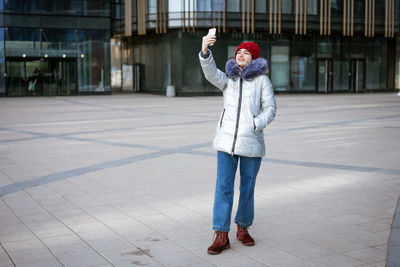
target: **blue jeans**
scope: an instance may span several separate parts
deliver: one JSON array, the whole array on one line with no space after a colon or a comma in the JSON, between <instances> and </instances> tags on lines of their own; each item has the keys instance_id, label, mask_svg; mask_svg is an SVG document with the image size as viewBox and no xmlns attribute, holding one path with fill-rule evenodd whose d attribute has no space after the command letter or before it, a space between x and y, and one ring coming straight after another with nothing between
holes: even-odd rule
<instances>
[{"instance_id":1,"label":"blue jeans","mask_svg":"<svg viewBox=\"0 0 400 267\"><path fill-rule=\"evenodd\" d=\"M234 184L236 172L239 160L240 158L240 192L238 208L235 218L235 223L242 227L247 227L252 224L254 217L254 190L257 176L261 162L261 157L248 157L233 155L235 156L222 152L218 152L217 158L218 162L217 169L217 180L214 200L213 217L213 230L227 232L230 230L231 216L234 193Z\"/></svg>"}]
</instances>

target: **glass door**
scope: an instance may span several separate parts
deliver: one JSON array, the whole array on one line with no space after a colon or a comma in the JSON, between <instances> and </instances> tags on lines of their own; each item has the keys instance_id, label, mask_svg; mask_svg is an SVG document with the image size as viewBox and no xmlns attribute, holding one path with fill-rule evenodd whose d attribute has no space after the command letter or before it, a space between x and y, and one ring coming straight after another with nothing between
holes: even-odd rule
<instances>
[{"instance_id":1,"label":"glass door","mask_svg":"<svg viewBox=\"0 0 400 267\"><path fill-rule=\"evenodd\" d=\"M28 82L26 78L24 61L7 61L6 66L6 92L7 96L25 96L28 84Z\"/></svg>"},{"instance_id":2,"label":"glass door","mask_svg":"<svg viewBox=\"0 0 400 267\"><path fill-rule=\"evenodd\" d=\"M365 90L365 59L352 59L350 63L349 82L349 91L354 92L364 92Z\"/></svg>"},{"instance_id":3,"label":"glass door","mask_svg":"<svg viewBox=\"0 0 400 267\"><path fill-rule=\"evenodd\" d=\"M26 87L26 95L29 96L39 96L43 95L43 70L45 70L47 63L41 60L31 60L29 61L25 61L26 75L27 81L28 83Z\"/></svg>"},{"instance_id":4,"label":"glass door","mask_svg":"<svg viewBox=\"0 0 400 267\"><path fill-rule=\"evenodd\" d=\"M333 69L332 60L330 59L318 59L318 73L317 78L318 76L318 81L317 92L320 93L330 93L332 92L333 76Z\"/></svg>"},{"instance_id":5,"label":"glass door","mask_svg":"<svg viewBox=\"0 0 400 267\"><path fill-rule=\"evenodd\" d=\"M63 61L59 62L61 69L61 82L60 87L58 93L58 95L73 95L77 94L77 63L74 59L74 61Z\"/></svg>"},{"instance_id":6,"label":"glass door","mask_svg":"<svg viewBox=\"0 0 400 267\"><path fill-rule=\"evenodd\" d=\"M57 59L51 59L45 63L47 64L43 69L44 73L42 78L43 84L43 95L47 96L68 95L76 95L76 82L77 78L76 67L76 60L66 60L55 58Z\"/></svg>"}]
</instances>

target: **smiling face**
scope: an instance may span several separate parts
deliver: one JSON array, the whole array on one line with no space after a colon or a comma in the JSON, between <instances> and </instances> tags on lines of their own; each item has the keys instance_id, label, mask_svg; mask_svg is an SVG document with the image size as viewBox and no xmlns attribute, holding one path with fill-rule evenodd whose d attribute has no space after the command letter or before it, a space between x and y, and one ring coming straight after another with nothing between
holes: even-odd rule
<instances>
[{"instance_id":1,"label":"smiling face","mask_svg":"<svg viewBox=\"0 0 400 267\"><path fill-rule=\"evenodd\" d=\"M239 67L243 68L249 63L252 61L252 56L248 50L243 48L237 51L236 58L235 57L236 62L239 66Z\"/></svg>"}]
</instances>

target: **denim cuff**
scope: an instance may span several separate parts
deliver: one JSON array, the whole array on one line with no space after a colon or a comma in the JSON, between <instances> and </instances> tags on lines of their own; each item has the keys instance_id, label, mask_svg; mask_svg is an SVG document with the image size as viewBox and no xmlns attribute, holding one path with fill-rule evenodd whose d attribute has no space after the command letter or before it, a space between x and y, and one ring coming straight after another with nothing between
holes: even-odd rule
<instances>
[{"instance_id":1,"label":"denim cuff","mask_svg":"<svg viewBox=\"0 0 400 267\"><path fill-rule=\"evenodd\" d=\"M244 224L239 222L235 220L235 224L236 224L241 227L243 228L247 228L251 226L252 224L253 223L248 224Z\"/></svg>"},{"instance_id":2,"label":"denim cuff","mask_svg":"<svg viewBox=\"0 0 400 267\"><path fill-rule=\"evenodd\" d=\"M215 231L229 232L231 230L228 228L216 227L214 225L212 229Z\"/></svg>"}]
</instances>

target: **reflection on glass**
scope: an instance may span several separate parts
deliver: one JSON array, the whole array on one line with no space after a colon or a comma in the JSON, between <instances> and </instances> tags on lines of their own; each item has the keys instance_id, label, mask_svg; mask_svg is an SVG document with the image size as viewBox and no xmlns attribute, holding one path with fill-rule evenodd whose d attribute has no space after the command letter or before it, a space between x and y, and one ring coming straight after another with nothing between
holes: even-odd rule
<instances>
[{"instance_id":1,"label":"reflection on glass","mask_svg":"<svg viewBox=\"0 0 400 267\"><path fill-rule=\"evenodd\" d=\"M365 69L365 60L363 59L354 59L350 61L351 63L350 69L351 73L350 78L350 90L353 92L363 92L365 89L364 79Z\"/></svg>"},{"instance_id":2,"label":"reflection on glass","mask_svg":"<svg viewBox=\"0 0 400 267\"><path fill-rule=\"evenodd\" d=\"M4 8L3 6L4 11L10 12L21 13L22 11L23 4L23 0L3 0L4 2Z\"/></svg>"},{"instance_id":3,"label":"reflection on glass","mask_svg":"<svg viewBox=\"0 0 400 267\"><path fill-rule=\"evenodd\" d=\"M23 53L27 56L39 56L40 50L40 29L12 28L5 28L4 31L6 56L16 56L20 57Z\"/></svg>"},{"instance_id":4,"label":"reflection on glass","mask_svg":"<svg viewBox=\"0 0 400 267\"><path fill-rule=\"evenodd\" d=\"M4 28L1 28L0 26L0 95L5 93L5 76L4 78L5 71L5 67L4 48Z\"/></svg>"},{"instance_id":5,"label":"reflection on glass","mask_svg":"<svg viewBox=\"0 0 400 267\"><path fill-rule=\"evenodd\" d=\"M121 83L122 79L121 72L121 68L122 60L121 62L122 57L121 52L121 40L115 39L111 39L110 43L111 53L111 84L112 88L121 88Z\"/></svg>"},{"instance_id":6,"label":"reflection on glass","mask_svg":"<svg viewBox=\"0 0 400 267\"><path fill-rule=\"evenodd\" d=\"M240 10L240 0L227 0L226 2L227 8L227 12L239 12Z\"/></svg>"},{"instance_id":7,"label":"reflection on glass","mask_svg":"<svg viewBox=\"0 0 400 267\"><path fill-rule=\"evenodd\" d=\"M350 75L349 61L347 60L335 60L334 63L334 71L333 80L334 84L333 84L335 92L336 91L348 91L349 89L349 73Z\"/></svg>"},{"instance_id":8,"label":"reflection on glass","mask_svg":"<svg viewBox=\"0 0 400 267\"><path fill-rule=\"evenodd\" d=\"M7 77L6 81L7 93L8 96L24 96L27 89L28 83L27 79L26 79L24 62L18 61L7 61Z\"/></svg>"},{"instance_id":9,"label":"reflection on glass","mask_svg":"<svg viewBox=\"0 0 400 267\"><path fill-rule=\"evenodd\" d=\"M267 11L267 1L263 0L255 0L255 12L258 13L266 13Z\"/></svg>"},{"instance_id":10,"label":"reflection on glass","mask_svg":"<svg viewBox=\"0 0 400 267\"><path fill-rule=\"evenodd\" d=\"M395 87L396 89L400 89L400 37L397 37L396 42L396 62L395 79Z\"/></svg>"},{"instance_id":11,"label":"reflection on glass","mask_svg":"<svg viewBox=\"0 0 400 267\"><path fill-rule=\"evenodd\" d=\"M365 14L365 0L354 0L354 17L358 17L363 18Z\"/></svg>"},{"instance_id":12,"label":"reflection on glass","mask_svg":"<svg viewBox=\"0 0 400 267\"><path fill-rule=\"evenodd\" d=\"M332 92L332 79L333 73L332 64L332 60L328 59L319 59L318 62L318 92L323 93L328 93Z\"/></svg>"},{"instance_id":13,"label":"reflection on glass","mask_svg":"<svg viewBox=\"0 0 400 267\"><path fill-rule=\"evenodd\" d=\"M315 90L315 62L312 56L307 57L301 56L295 56L291 58L291 80L293 85L292 90L301 91L311 91Z\"/></svg>"},{"instance_id":14,"label":"reflection on glass","mask_svg":"<svg viewBox=\"0 0 400 267\"><path fill-rule=\"evenodd\" d=\"M377 37L373 40L367 42L366 50L366 89L375 89L386 88L387 62L386 58L387 48L386 39Z\"/></svg>"},{"instance_id":15,"label":"reflection on glass","mask_svg":"<svg viewBox=\"0 0 400 267\"><path fill-rule=\"evenodd\" d=\"M92 92L103 92L111 90L110 85L110 61L109 36L109 32L105 31L89 30L77 30L78 42L78 54L85 54L84 58L78 58L78 88L79 92L83 92L87 91Z\"/></svg>"},{"instance_id":16,"label":"reflection on glass","mask_svg":"<svg viewBox=\"0 0 400 267\"><path fill-rule=\"evenodd\" d=\"M211 11L211 2L213 1L205 0L198 0L197 3L197 11Z\"/></svg>"},{"instance_id":17,"label":"reflection on glass","mask_svg":"<svg viewBox=\"0 0 400 267\"><path fill-rule=\"evenodd\" d=\"M318 57L332 57L332 41L328 38L322 37L320 41L318 43L318 48L317 46L318 52Z\"/></svg>"},{"instance_id":18,"label":"reflection on glass","mask_svg":"<svg viewBox=\"0 0 400 267\"><path fill-rule=\"evenodd\" d=\"M293 12L293 0L282 0L281 8L282 14L292 14Z\"/></svg>"},{"instance_id":19,"label":"reflection on glass","mask_svg":"<svg viewBox=\"0 0 400 267\"><path fill-rule=\"evenodd\" d=\"M332 18L338 17L342 17L343 15L343 0L331 0L331 14Z\"/></svg>"},{"instance_id":20,"label":"reflection on glass","mask_svg":"<svg viewBox=\"0 0 400 267\"><path fill-rule=\"evenodd\" d=\"M318 7L318 1L316 0L307 0L307 14L312 15L317 15L319 14Z\"/></svg>"},{"instance_id":21,"label":"reflection on glass","mask_svg":"<svg viewBox=\"0 0 400 267\"><path fill-rule=\"evenodd\" d=\"M75 50L76 48L75 34L75 30L56 29L57 30L51 29L43 29L42 32L42 49L47 50L45 49L52 50L65 50L63 49L69 50L67 49Z\"/></svg>"},{"instance_id":22,"label":"reflection on glass","mask_svg":"<svg viewBox=\"0 0 400 267\"><path fill-rule=\"evenodd\" d=\"M76 15L105 16L109 16L110 5L110 1L106 0L75 0L63 1L59 0L55 1L43 0L4 0L4 5L2 2L3 7L0 7L5 11L15 13L43 14L53 14Z\"/></svg>"},{"instance_id":23,"label":"reflection on glass","mask_svg":"<svg viewBox=\"0 0 400 267\"><path fill-rule=\"evenodd\" d=\"M157 12L157 0L149 0L148 3L148 14L156 14Z\"/></svg>"},{"instance_id":24,"label":"reflection on glass","mask_svg":"<svg viewBox=\"0 0 400 267\"><path fill-rule=\"evenodd\" d=\"M274 89L278 91L285 91L289 90L290 65L289 60L289 46L277 46L271 45L271 81L274 86Z\"/></svg>"}]
</instances>

